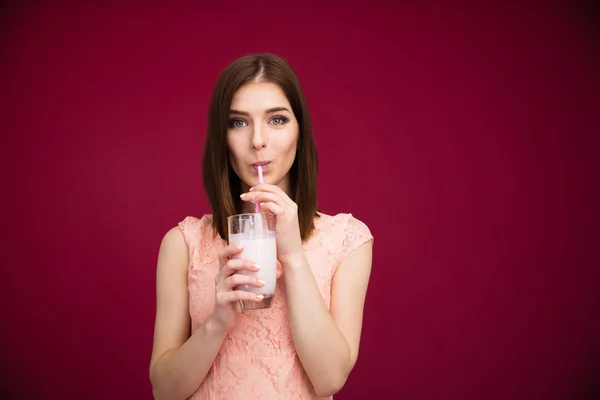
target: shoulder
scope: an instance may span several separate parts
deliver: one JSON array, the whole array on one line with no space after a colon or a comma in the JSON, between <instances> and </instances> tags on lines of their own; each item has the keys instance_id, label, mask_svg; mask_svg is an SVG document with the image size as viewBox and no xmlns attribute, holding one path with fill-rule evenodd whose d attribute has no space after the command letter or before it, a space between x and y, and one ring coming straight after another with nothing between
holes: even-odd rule
<instances>
[{"instance_id":1,"label":"shoulder","mask_svg":"<svg viewBox=\"0 0 600 400\"><path fill-rule=\"evenodd\" d=\"M318 225L318 230L326 237L325 242L330 243L331 249L337 256L337 261L341 262L345 260L347 256L364 244L369 243L368 252L371 252L370 248L374 240L373 236L367 224L350 213L339 213L335 215L320 214Z\"/></svg>"},{"instance_id":2,"label":"shoulder","mask_svg":"<svg viewBox=\"0 0 600 400\"><path fill-rule=\"evenodd\" d=\"M199 218L194 216L187 216L168 232L167 233L168 236L173 231L172 235L177 235L182 236L186 244L190 245L192 242L196 243L198 238L203 235L207 228L212 226L212 214L206 214Z\"/></svg>"},{"instance_id":3,"label":"shoulder","mask_svg":"<svg viewBox=\"0 0 600 400\"><path fill-rule=\"evenodd\" d=\"M191 227L196 227L200 228L211 224L213 218L212 214L206 214L199 218L194 216L188 216L179 222L178 223L179 228Z\"/></svg>"},{"instance_id":4,"label":"shoulder","mask_svg":"<svg viewBox=\"0 0 600 400\"><path fill-rule=\"evenodd\" d=\"M369 228L366 223L356 217L351 213L339 213L334 215L330 215L322 213L319 213L320 216L319 221L319 227L324 228L337 228L337 232L350 233L358 233L369 236L372 236Z\"/></svg>"},{"instance_id":5,"label":"shoulder","mask_svg":"<svg viewBox=\"0 0 600 400\"><path fill-rule=\"evenodd\" d=\"M174 261L186 261L188 254L188 246L187 241L179 226L174 226L165 233L160 244L159 255L159 267L162 265L170 265L174 263Z\"/></svg>"}]
</instances>

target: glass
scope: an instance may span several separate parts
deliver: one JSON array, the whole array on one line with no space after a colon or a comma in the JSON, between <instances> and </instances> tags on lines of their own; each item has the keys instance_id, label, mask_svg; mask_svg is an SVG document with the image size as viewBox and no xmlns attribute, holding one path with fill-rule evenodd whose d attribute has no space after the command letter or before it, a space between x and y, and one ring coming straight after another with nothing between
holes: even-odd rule
<instances>
[{"instance_id":1,"label":"glass","mask_svg":"<svg viewBox=\"0 0 600 400\"><path fill-rule=\"evenodd\" d=\"M229 244L243 247L242 252L231 258L238 259L247 259L257 264L260 270L255 272L244 270L236 272L242 274L257 277L265 282L262 287L243 285L236 286L234 290L243 290L265 296L261 301L240 301L241 310L255 310L268 308L272 306L275 294L277 265L277 258L275 232L275 216L261 213L247 213L245 214L238 214L228 217L228 234Z\"/></svg>"}]
</instances>

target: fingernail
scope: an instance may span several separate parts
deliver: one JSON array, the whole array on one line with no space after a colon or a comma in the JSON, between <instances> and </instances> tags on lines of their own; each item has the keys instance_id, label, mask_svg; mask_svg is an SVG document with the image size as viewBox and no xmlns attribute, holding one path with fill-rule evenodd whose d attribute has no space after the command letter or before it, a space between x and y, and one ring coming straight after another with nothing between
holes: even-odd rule
<instances>
[{"instance_id":1,"label":"fingernail","mask_svg":"<svg viewBox=\"0 0 600 400\"><path fill-rule=\"evenodd\" d=\"M234 246L239 250L243 249L243 246L239 245Z\"/></svg>"},{"instance_id":2,"label":"fingernail","mask_svg":"<svg viewBox=\"0 0 600 400\"><path fill-rule=\"evenodd\" d=\"M260 268L258 264L253 264L253 267L257 269L261 269Z\"/></svg>"},{"instance_id":3,"label":"fingernail","mask_svg":"<svg viewBox=\"0 0 600 400\"><path fill-rule=\"evenodd\" d=\"M260 294L256 296L258 298L256 299L262 300L264 297L264 295Z\"/></svg>"},{"instance_id":4,"label":"fingernail","mask_svg":"<svg viewBox=\"0 0 600 400\"><path fill-rule=\"evenodd\" d=\"M251 191L255 190L254 189L254 187L252 187L248 190Z\"/></svg>"},{"instance_id":5,"label":"fingernail","mask_svg":"<svg viewBox=\"0 0 600 400\"><path fill-rule=\"evenodd\" d=\"M257 280L260 285L264 285L266 282L264 280L260 279Z\"/></svg>"},{"instance_id":6,"label":"fingernail","mask_svg":"<svg viewBox=\"0 0 600 400\"><path fill-rule=\"evenodd\" d=\"M244 193L240 195L240 198L244 198L249 194L246 193Z\"/></svg>"}]
</instances>

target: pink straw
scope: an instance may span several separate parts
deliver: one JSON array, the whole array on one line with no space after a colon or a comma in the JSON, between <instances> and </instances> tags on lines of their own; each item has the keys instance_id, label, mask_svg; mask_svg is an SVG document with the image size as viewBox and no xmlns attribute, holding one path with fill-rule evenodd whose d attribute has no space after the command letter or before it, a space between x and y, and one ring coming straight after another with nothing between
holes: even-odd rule
<instances>
[{"instance_id":1,"label":"pink straw","mask_svg":"<svg viewBox=\"0 0 600 400\"><path fill-rule=\"evenodd\" d=\"M262 166L258 164L257 169L258 167L259 183L264 183L262 170ZM255 211L256 213L260 213L260 208L258 203L256 203L255 206Z\"/></svg>"}]
</instances>

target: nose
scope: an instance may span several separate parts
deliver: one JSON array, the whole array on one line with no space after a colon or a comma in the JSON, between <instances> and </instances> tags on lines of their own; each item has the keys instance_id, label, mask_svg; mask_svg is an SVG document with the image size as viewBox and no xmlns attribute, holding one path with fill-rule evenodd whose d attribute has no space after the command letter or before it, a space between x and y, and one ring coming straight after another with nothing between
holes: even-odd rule
<instances>
[{"instance_id":1,"label":"nose","mask_svg":"<svg viewBox=\"0 0 600 400\"><path fill-rule=\"evenodd\" d=\"M254 127L252 134L251 141L252 148L256 150L259 150L267 146L267 140L266 135L262 128L259 124L255 124Z\"/></svg>"}]
</instances>

